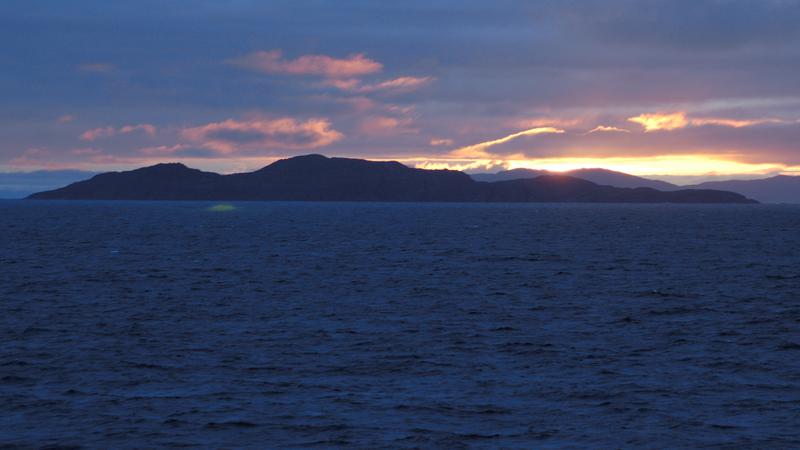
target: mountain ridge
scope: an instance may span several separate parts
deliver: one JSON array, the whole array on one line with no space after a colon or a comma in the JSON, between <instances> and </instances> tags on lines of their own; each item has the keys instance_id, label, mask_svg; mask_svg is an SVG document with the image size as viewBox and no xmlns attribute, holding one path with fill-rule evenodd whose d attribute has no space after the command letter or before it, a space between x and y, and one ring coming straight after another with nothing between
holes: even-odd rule
<instances>
[{"instance_id":1,"label":"mountain ridge","mask_svg":"<svg viewBox=\"0 0 800 450\"><path fill-rule=\"evenodd\" d=\"M711 181L689 185L677 185L660 180L655 180L606 169L598 168L579 169L566 172L549 172L545 170L529 169L520 168L511 170L489 173L469 174L472 178L478 181L494 181L533 178L546 174L559 173L587 180L600 185L607 185L617 187L649 187L664 191L703 189L720 190L734 192L761 202L772 203L800 203L800 176L779 175L761 179L729 180Z\"/></svg>"},{"instance_id":2,"label":"mountain ridge","mask_svg":"<svg viewBox=\"0 0 800 450\"><path fill-rule=\"evenodd\" d=\"M62 188L33 194L29 199L148 200L276 200L299 201L383 201L434 202L607 202L660 203L755 203L742 195L718 190L681 190L668 192L647 188L621 188L600 185L571 176L550 174L534 178L491 182L476 181L464 172L449 170L429 170L408 167L398 162L329 157L321 155L305 155L280 160L253 172L224 175L190 168L180 163L164 163L123 172L107 172Z\"/></svg>"},{"instance_id":3,"label":"mountain ridge","mask_svg":"<svg viewBox=\"0 0 800 450\"><path fill-rule=\"evenodd\" d=\"M542 175L551 174L559 174L571 176L587 180L597 184L625 188L648 187L659 190L671 190L682 189L682 187L674 184L659 180L654 180L636 176L621 172L598 168L585 168L562 172L553 172L545 170L535 169L519 168L492 173L470 174L476 181L502 181L525 178L534 178Z\"/></svg>"},{"instance_id":4,"label":"mountain ridge","mask_svg":"<svg viewBox=\"0 0 800 450\"><path fill-rule=\"evenodd\" d=\"M718 189L735 192L757 200L762 202L773 203L800 203L800 176L781 175L777 175L772 177L762 179L744 180L734 180L712 181L684 187L688 189Z\"/></svg>"}]
</instances>

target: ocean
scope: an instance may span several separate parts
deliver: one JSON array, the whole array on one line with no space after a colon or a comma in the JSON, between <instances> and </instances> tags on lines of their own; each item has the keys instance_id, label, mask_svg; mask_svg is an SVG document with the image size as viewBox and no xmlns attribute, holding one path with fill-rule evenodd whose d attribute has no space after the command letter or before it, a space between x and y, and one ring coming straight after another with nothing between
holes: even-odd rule
<instances>
[{"instance_id":1,"label":"ocean","mask_svg":"<svg viewBox=\"0 0 800 450\"><path fill-rule=\"evenodd\" d=\"M200 202L80 202L0 201L0 447L127 448L180 447L271 448L668 448L697 447L800 448L800 206L757 205L428 204L240 202L223 205Z\"/></svg>"}]
</instances>

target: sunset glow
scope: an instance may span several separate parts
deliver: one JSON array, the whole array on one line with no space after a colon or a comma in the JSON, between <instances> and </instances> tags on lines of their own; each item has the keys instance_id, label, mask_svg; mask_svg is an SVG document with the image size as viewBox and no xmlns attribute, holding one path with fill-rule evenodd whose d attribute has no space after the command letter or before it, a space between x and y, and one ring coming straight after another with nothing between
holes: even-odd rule
<instances>
[{"instance_id":1,"label":"sunset glow","mask_svg":"<svg viewBox=\"0 0 800 450\"><path fill-rule=\"evenodd\" d=\"M514 133L504 137L463 147L455 150L450 154L455 157L484 157L488 154L487 150L491 147L505 143L524 136L533 136L543 134L559 134L564 133L564 130L552 127L538 127Z\"/></svg>"},{"instance_id":2,"label":"sunset glow","mask_svg":"<svg viewBox=\"0 0 800 450\"><path fill-rule=\"evenodd\" d=\"M163 162L181 162L210 171L255 170L277 159L313 153L351 158L395 160L421 167L447 167L468 170L523 167L560 170L591 166L640 174L680 175L793 173L800 164L800 86L796 79L796 19L792 2L753 2L741 10L694 2L690 21L678 3L657 3L641 10L614 1L578 7L568 2L522 2L508 8L482 3L445 1L442 8L415 7L400 13L397 6L378 1L340 7L321 3L308 11L294 3L269 5L256 2L206 3L187 9L170 2L155 3L151 9L161 20L150 21L143 10L122 2L98 2L88 7L84 25L56 31L52 18L80 14L57 2L40 11L24 2L4 10L5 60L14 62L5 75L0 172L69 169L94 171L122 170ZM727 29L711 19L727 14L746 19ZM469 29L477 39L469 45L452 38ZM129 24L129 32L109 33L108 24ZM461 11L458 16L441 15L450 9ZM70 46L50 45L63 40Z\"/></svg>"},{"instance_id":3,"label":"sunset glow","mask_svg":"<svg viewBox=\"0 0 800 450\"><path fill-rule=\"evenodd\" d=\"M668 131L686 127L689 123L684 113L679 113L665 114L657 113L655 114L642 114L638 116L629 118L628 120L635 123L641 124L647 132L664 130Z\"/></svg>"},{"instance_id":4,"label":"sunset glow","mask_svg":"<svg viewBox=\"0 0 800 450\"><path fill-rule=\"evenodd\" d=\"M603 168L641 176L652 175L696 176L729 174L746 175L767 175L777 173L795 174L800 172L800 166L789 166L781 164L760 163L756 164L742 162L731 159L726 159L711 155L666 155L649 157L615 157L601 158L583 157L493 160L489 159L463 160L408 160L409 164L419 168L432 169L446 169L476 171L492 171L525 168L562 172L585 168Z\"/></svg>"}]
</instances>

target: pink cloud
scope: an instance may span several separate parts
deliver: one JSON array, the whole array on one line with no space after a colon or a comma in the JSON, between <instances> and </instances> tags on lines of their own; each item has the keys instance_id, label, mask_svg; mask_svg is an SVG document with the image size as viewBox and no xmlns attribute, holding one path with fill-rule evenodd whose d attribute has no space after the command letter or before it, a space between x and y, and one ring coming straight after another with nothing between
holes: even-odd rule
<instances>
[{"instance_id":1,"label":"pink cloud","mask_svg":"<svg viewBox=\"0 0 800 450\"><path fill-rule=\"evenodd\" d=\"M358 130L360 134L373 136L388 135L392 135L402 133L413 133L417 131L413 126L413 121L408 118L397 118L385 116L376 116L364 119L358 126Z\"/></svg>"},{"instance_id":2,"label":"pink cloud","mask_svg":"<svg viewBox=\"0 0 800 450\"><path fill-rule=\"evenodd\" d=\"M116 134L115 128L111 127L100 127L102 128L97 128L86 131L80 135L80 139L86 141L94 141L98 139L110 137Z\"/></svg>"},{"instance_id":3,"label":"pink cloud","mask_svg":"<svg viewBox=\"0 0 800 450\"><path fill-rule=\"evenodd\" d=\"M376 107L376 103L372 100L366 97L362 96L357 96L355 97L343 98L335 100L338 102L349 105L357 112L363 112L368 111Z\"/></svg>"},{"instance_id":4,"label":"pink cloud","mask_svg":"<svg viewBox=\"0 0 800 450\"><path fill-rule=\"evenodd\" d=\"M83 148L73 149L69 151L69 154L78 156L97 155L102 154L102 151L98 149L90 147Z\"/></svg>"},{"instance_id":5,"label":"pink cloud","mask_svg":"<svg viewBox=\"0 0 800 450\"><path fill-rule=\"evenodd\" d=\"M575 117L571 118L557 117L539 117L535 118L529 118L511 121L511 126L526 129L542 127L551 127L568 128L577 126L583 123L584 119Z\"/></svg>"},{"instance_id":6,"label":"pink cloud","mask_svg":"<svg viewBox=\"0 0 800 450\"><path fill-rule=\"evenodd\" d=\"M348 91L355 91L359 89L361 84L360 80L351 78L347 79L333 79L325 81L322 85L334 87L341 90Z\"/></svg>"},{"instance_id":7,"label":"pink cloud","mask_svg":"<svg viewBox=\"0 0 800 450\"><path fill-rule=\"evenodd\" d=\"M154 136L157 130L155 126L150 124L140 124L136 125L126 125L120 128L119 131L122 134L126 134L131 133L137 131L141 131L150 136Z\"/></svg>"},{"instance_id":8,"label":"pink cloud","mask_svg":"<svg viewBox=\"0 0 800 450\"><path fill-rule=\"evenodd\" d=\"M451 139L439 139L435 138L430 140L429 144L432 146L452 146L455 142Z\"/></svg>"},{"instance_id":9,"label":"pink cloud","mask_svg":"<svg viewBox=\"0 0 800 450\"><path fill-rule=\"evenodd\" d=\"M64 124L72 122L77 118L73 115L66 114L68 115L63 115L57 118L56 121L59 124Z\"/></svg>"},{"instance_id":10,"label":"pink cloud","mask_svg":"<svg viewBox=\"0 0 800 450\"><path fill-rule=\"evenodd\" d=\"M291 75L313 75L336 79L356 77L380 72L383 68L382 64L367 57L362 53L352 54L345 58L336 58L325 55L304 55L294 59L283 59L281 50L272 50L268 51L258 51L230 61L230 63L241 67L266 73L271 73Z\"/></svg>"},{"instance_id":11,"label":"pink cloud","mask_svg":"<svg viewBox=\"0 0 800 450\"><path fill-rule=\"evenodd\" d=\"M274 149L312 149L326 146L343 138L343 134L331 128L331 123L325 119L313 118L302 122L289 117L273 119L256 117L242 120L230 119L223 121L185 129L180 133L184 139L207 148L223 153L232 153L240 150L251 151Z\"/></svg>"},{"instance_id":12,"label":"pink cloud","mask_svg":"<svg viewBox=\"0 0 800 450\"><path fill-rule=\"evenodd\" d=\"M80 139L86 141L94 141L98 139L113 137L118 134L127 134L139 131L143 132L149 136L155 136L157 130L155 126L150 124L140 124L136 125L125 125L119 128L109 127L102 127L89 130L86 131L80 135Z\"/></svg>"},{"instance_id":13,"label":"pink cloud","mask_svg":"<svg viewBox=\"0 0 800 450\"><path fill-rule=\"evenodd\" d=\"M345 91L363 94L384 91L398 93L414 91L431 83L435 79L432 77L417 77L406 76L371 84L364 84L356 79L334 79L328 80L323 84Z\"/></svg>"}]
</instances>

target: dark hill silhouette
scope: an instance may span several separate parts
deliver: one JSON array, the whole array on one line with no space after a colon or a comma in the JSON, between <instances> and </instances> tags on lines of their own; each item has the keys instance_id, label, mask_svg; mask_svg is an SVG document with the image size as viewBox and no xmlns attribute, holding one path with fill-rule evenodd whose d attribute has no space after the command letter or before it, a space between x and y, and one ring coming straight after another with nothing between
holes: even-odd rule
<instances>
[{"instance_id":1,"label":"dark hill silhouette","mask_svg":"<svg viewBox=\"0 0 800 450\"><path fill-rule=\"evenodd\" d=\"M519 179L534 178L544 175L553 175L558 174L571 176L593 182L599 185L604 185L627 188L647 187L663 191L705 189L729 191L741 194L760 202L773 203L800 203L800 176L793 176L779 175L764 179L715 181L685 186L680 186L663 181L650 179L605 169L581 169L560 173L549 172L545 170L527 169L513 169L494 173L485 173L471 174L471 177L477 181L493 182Z\"/></svg>"},{"instance_id":2,"label":"dark hill silhouette","mask_svg":"<svg viewBox=\"0 0 800 450\"><path fill-rule=\"evenodd\" d=\"M716 189L733 191L762 202L773 203L800 203L800 176L796 176L778 175L771 178L750 180L734 180L707 182L692 186L687 186L688 189Z\"/></svg>"},{"instance_id":3,"label":"dark hill silhouette","mask_svg":"<svg viewBox=\"0 0 800 450\"><path fill-rule=\"evenodd\" d=\"M223 176L215 173L205 172L187 167L179 163L166 163L124 172L111 172L99 174L87 180L74 183L60 189L34 194L28 198L98 199L139 199L146 200L150 199L173 200L211 199L214 188Z\"/></svg>"},{"instance_id":4,"label":"dark hill silhouette","mask_svg":"<svg viewBox=\"0 0 800 450\"><path fill-rule=\"evenodd\" d=\"M587 180L600 185L605 185L617 187L634 188L645 187L665 191L680 189L679 186L660 180L654 180L636 176L621 172L598 168L590 168L586 169L578 169L566 173L571 176Z\"/></svg>"},{"instance_id":5,"label":"dark hill silhouette","mask_svg":"<svg viewBox=\"0 0 800 450\"><path fill-rule=\"evenodd\" d=\"M524 168L519 168L517 169L505 170L494 173L474 173L470 175L474 180L484 182L490 182L507 181L519 179L529 179L538 177L544 175L556 175L556 173L545 170L530 169Z\"/></svg>"},{"instance_id":6,"label":"dark hill silhouette","mask_svg":"<svg viewBox=\"0 0 800 450\"><path fill-rule=\"evenodd\" d=\"M466 174L457 171L412 169L397 162L383 162L341 158L330 158L320 155L306 155L278 161L255 172L229 175L237 188L235 198L244 199L374 201L460 201L474 197L477 193L476 185Z\"/></svg>"},{"instance_id":7,"label":"dark hill silhouette","mask_svg":"<svg viewBox=\"0 0 800 450\"><path fill-rule=\"evenodd\" d=\"M488 183L490 194L489 201L538 202L591 202L648 203L753 203L741 195L729 192L710 190L681 190L664 192L649 188L619 188L611 186L602 186L586 180L564 175L544 175L531 179L521 179Z\"/></svg>"},{"instance_id":8,"label":"dark hill silhouette","mask_svg":"<svg viewBox=\"0 0 800 450\"><path fill-rule=\"evenodd\" d=\"M666 182L658 180L653 180L615 171L598 168L584 168L561 173L550 172L545 170L525 169L515 169L503 171L491 174L487 173L475 174L470 175L477 181L484 181L488 182L503 181L518 179L533 178L543 175L553 175L560 174L582 179L592 182L599 185L604 185L625 188L632 188L647 187L659 190L666 191L680 189L679 186Z\"/></svg>"},{"instance_id":9,"label":"dark hill silhouette","mask_svg":"<svg viewBox=\"0 0 800 450\"><path fill-rule=\"evenodd\" d=\"M255 172L226 175L204 172L176 163L157 165L126 172L110 172L58 189L30 195L33 199L155 200L289 200L336 201L545 202L728 203L753 203L743 196L729 192L710 190L686 190L663 192L648 188L629 189L604 186L565 175L546 175L531 179L521 179L490 183L475 181L465 173L448 170L429 170L410 168L397 162L380 162L342 158L329 158L319 155L306 155L278 161Z\"/></svg>"}]
</instances>

